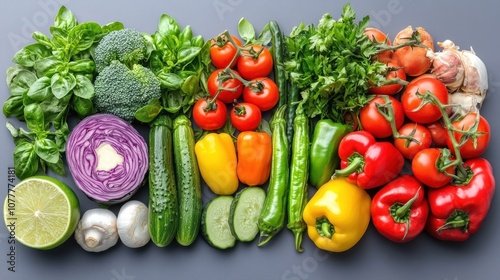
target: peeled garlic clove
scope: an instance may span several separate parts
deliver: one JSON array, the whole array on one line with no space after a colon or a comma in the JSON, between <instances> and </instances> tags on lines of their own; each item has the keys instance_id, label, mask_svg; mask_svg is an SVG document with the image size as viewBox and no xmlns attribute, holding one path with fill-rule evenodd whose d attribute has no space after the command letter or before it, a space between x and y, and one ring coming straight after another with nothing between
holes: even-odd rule
<instances>
[{"instance_id":1,"label":"peeled garlic clove","mask_svg":"<svg viewBox=\"0 0 500 280\"><path fill-rule=\"evenodd\" d=\"M464 66L461 57L461 52L458 51L458 47L450 40L447 40L443 42L438 42L438 45L444 49L440 52L434 52L431 50L427 50L427 57L432 59L432 68L431 72L435 77L446 85L449 91L453 92L462 86L464 80L465 74Z\"/></svg>"},{"instance_id":2,"label":"peeled garlic clove","mask_svg":"<svg viewBox=\"0 0 500 280\"><path fill-rule=\"evenodd\" d=\"M466 50L462 51L462 60L464 65L465 73L465 78L462 86L461 91L468 94L474 94L479 95L483 97L485 96L488 88L488 80L486 67L484 63L474 52L471 47L470 51Z\"/></svg>"}]
</instances>

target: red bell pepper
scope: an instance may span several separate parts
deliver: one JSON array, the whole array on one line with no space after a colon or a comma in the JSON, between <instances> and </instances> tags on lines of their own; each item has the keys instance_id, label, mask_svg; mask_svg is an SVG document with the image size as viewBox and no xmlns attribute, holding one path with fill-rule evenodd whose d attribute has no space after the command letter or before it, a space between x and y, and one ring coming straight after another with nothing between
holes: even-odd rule
<instances>
[{"instance_id":1,"label":"red bell pepper","mask_svg":"<svg viewBox=\"0 0 500 280\"><path fill-rule=\"evenodd\" d=\"M340 142L338 154L341 160L341 169L335 172L335 176L340 176L347 177L347 181L351 183L356 184L361 188L366 189L376 188L388 183L399 175L404 165L404 159L401 153L389 142L377 142L372 134L365 131L355 131L346 135Z\"/></svg>"},{"instance_id":2,"label":"red bell pepper","mask_svg":"<svg viewBox=\"0 0 500 280\"><path fill-rule=\"evenodd\" d=\"M426 229L431 235L440 240L457 241L462 241L466 240L479 229L489 210L490 205L495 189L495 181L490 163L485 158L476 158L465 161L464 165L467 172L467 180L460 185L452 184L436 189L429 189L428 194L428 200L430 207L429 217L427 222Z\"/></svg>"},{"instance_id":3,"label":"red bell pepper","mask_svg":"<svg viewBox=\"0 0 500 280\"><path fill-rule=\"evenodd\" d=\"M424 230L429 210L428 203L426 199L423 185L417 179L410 175L402 175L381 188L374 196L371 205L371 213L372 221L375 227L380 234L392 241L400 243L407 242L414 239Z\"/></svg>"}]
</instances>

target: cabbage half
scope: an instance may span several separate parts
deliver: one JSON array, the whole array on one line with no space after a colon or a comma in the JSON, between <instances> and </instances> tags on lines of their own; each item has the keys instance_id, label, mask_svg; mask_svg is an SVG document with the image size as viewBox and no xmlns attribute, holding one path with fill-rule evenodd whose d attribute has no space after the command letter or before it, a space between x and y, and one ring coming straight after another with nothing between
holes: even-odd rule
<instances>
[{"instance_id":1,"label":"cabbage half","mask_svg":"<svg viewBox=\"0 0 500 280\"><path fill-rule=\"evenodd\" d=\"M120 118L109 114L95 114L84 119L72 130L67 141L66 156L68 166L77 187L93 200L100 203L113 204L122 202L130 198L142 184L148 169L148 148L145 140L134 127Z\"/></svg>"}]
</instances>

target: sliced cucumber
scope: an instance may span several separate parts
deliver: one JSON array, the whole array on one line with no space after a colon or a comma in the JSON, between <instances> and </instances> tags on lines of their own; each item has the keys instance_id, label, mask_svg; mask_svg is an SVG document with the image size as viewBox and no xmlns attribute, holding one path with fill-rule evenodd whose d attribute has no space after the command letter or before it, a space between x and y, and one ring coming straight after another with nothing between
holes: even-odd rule
<instances>
[{"instance_id":1,"label":"sliced cucumber","mask_svg":"<svg viewBox=\"0 0 500 280\"><path fill-rule=\"evenodd\" d=\"M231 231L237 240L245 242L249 242L253 241L258 233L258 220L265 200L266 194L262 188L258 187L246 187L237 193L232 203L229 220Z\"/></svg>"},{"instance_id":2,"label":"sliced cucumber","mask_svg":"<svg viewBox=\"0 0 500 280\"><path fill-rule=\"evenodd\" d=\"M205 239L214 248L225 249L233 247L235 244L236 239L231 232L229 224L229 218L231 205L233 200L233 196L217 196L207 203L207 204L203 210L202 217L202 232Z\"/></svg>"}]
</instances>

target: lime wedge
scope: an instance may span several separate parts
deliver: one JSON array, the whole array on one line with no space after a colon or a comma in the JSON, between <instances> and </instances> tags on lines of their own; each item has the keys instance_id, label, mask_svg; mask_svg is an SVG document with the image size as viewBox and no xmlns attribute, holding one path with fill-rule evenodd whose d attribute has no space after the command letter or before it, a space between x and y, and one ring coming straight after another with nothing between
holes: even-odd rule
<instances>
[{"instance_id":1,"label":"lime wedge","mask_svg":"<svg viewBox=\"0 0 500 280\"><path fill-rule=\"evenodd\" d=\"M14 235L17 241L29 247L37 249L46 250L54 248L65 242L73 233L76 227L80 217L79 201L73 190L64 183L54 178L46 176L33 176L20 182L13 188L8 193L4 203L4 221L9 232Z\"/></svg>"}]
</instances>

